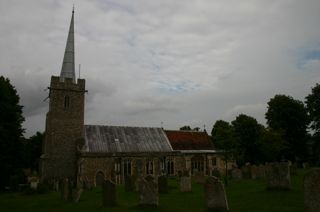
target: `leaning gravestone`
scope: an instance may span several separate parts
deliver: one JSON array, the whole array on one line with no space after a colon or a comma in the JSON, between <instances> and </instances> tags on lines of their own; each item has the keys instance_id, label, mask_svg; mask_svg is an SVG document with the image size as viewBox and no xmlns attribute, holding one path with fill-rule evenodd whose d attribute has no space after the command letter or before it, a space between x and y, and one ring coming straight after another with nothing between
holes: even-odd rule
<instances>
[{"instance_id":1,"label":"leaning gravestone","mask_svg":"<svg viewBox=\"0 0 320 212\"><path fill-rule=\"evenodd\" d=\"M82 188L77 188L75 191L74 198L74 202L78 203L83 192L83 188L81 187Z\"/></svg>"},{"instance_id":2,"label":"leaning gravestone","mask_svg":"<svg viewBox=\"0 0 320 212\"><path fill-rule=\"evenodd\" d=\"M208 209L215 211L229 211L228 204L225 191L223 184L218 178L214 177L210 177L206 180L204 188L206 196L207 204Z\"/></svg>"},{"instance_id":3,"label":"leaning gravestone","mask_svg":"<svg viewBox=\"0 0 320 212\"><path fill-rule=\"evenodd\" d=\"M237 180L242 180L242 171L240 169L236 168L234 169L233 169L231 173L232 177L232 179Z\"/></svg>"},{"instance_id":4,"label":"leaning gravestone","mask_svg":"<svg viewBox=\"0 0 320 212\"><path fill-rule=\"evenodd\" d=\"M111 207L116 206L116 187L115 183L114 183L108 179L109 180L105 180L102 186L102 202L104 207Z\"/></svg>"},{"instance_id":5,"label":"leaning gravestone","mask_svg":"<svg viewBox=\"0 0 320 212\"><path fill-rule=\"evenodd\" d=\"M158 190L158 186L157 184L152 176L148 176L144 179L142 178L138 180L139 187L139 191L140 203L138 204L145 206L158 206L159 202Z\"/></svg>"},{"instance_id":6,"label":"leaning gravestone","mask_svg":"<svg viewBox=\"0 0 320 212\"><path fill-rule=\"evenodd\" d=\"M267 185L267 189L283 189L285 190L290 189L290 177L289 164L286 162L282 162L278 163L270 163L266 165L266 171Z\"/></svg>"},{"instance_id":7,"label":"leaning gravestone","mask_svg":"<svg viewBox=\"0 0 320 212\"><path fill-rule=\"evenodd\" d=\"M168 181L166 176L159 176L158 179L158 189L159 193L168 193Z\"/></svg>"},{"instance_id":8,"label":"leaning gravestone","mask_svg":"<svg viewBox=\"0 0 320 212\"><path fill-rule=\"evenodd\" d=\"M305 207L307 212L319 212L320 210L320 168L316 168L307 172L305 176L304 177L304 199Z\"/></svg>"}]
</instances>

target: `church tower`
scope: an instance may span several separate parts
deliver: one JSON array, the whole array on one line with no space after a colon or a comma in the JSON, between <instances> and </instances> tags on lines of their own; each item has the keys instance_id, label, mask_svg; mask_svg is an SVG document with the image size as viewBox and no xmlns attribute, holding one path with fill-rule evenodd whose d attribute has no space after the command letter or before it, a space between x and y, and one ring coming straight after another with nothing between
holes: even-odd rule
<instances>
[{"instance_id":1,"label":"church tower","mask_svg":"<svg viewBox=\"0 0 320 212\"><path fill-rule=\"evenodd\" d=\"M74 44L74 11L72 11L71 21L60 76L52 76L49 91L49 110L46 116L46 121L45 138L42 151L40 173L41 171L41 179L43 180L55 178L56 179L68 177L69 178L76 179L77 166L77 157L78 147L83 140L84 134L84 115L85 85L85 79L76 79L75 75Z\"/></svg>"}]
</instances>

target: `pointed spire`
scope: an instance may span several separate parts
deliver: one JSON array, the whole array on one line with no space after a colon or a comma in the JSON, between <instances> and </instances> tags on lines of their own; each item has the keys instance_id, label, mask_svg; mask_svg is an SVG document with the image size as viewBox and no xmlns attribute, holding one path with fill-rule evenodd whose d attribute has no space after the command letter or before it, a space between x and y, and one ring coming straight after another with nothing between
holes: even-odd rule
<instances>
[{"instance_id":1,"label":"pointed spire","mask_svg":"<svg viewBox=\"0 0 320 212\"><path fill-rule=\"evenodd\" d=\"M62 67L60 75L60 80L63 81L64 81L65 78L71 78L74 83L75 83L75 61L74 42L74 9L73 7L71 21L68 36L65 50Z\"/></svg>"}]
</instances>

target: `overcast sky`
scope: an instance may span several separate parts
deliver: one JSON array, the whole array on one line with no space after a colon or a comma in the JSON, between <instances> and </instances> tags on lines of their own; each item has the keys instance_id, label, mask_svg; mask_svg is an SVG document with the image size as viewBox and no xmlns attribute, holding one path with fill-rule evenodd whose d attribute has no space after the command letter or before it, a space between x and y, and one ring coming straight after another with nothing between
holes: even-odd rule
<instances>
[{"instance_id":1,"label":"overcast sky","mask_svg":"<svg viewBox=\"0 0 320 212\"><path fill-rule=\"evenodd\" d=\"M209 132L216 120L233 121L238 114L243 113L255 117L260 123L265 124L264 115L267 109L267 102L276 94L286 94L302 101L320 79L320 1L282 0L206 0L182 0L178 1L166 0L76 0L72 1L60 0L41 1L37 0L0 0L0 74L9 78L18 91L24 109L26 136L30 136L37 131L43 131L45 126L45 115L48 110L48 101L42 102L49 94L45 90L49 85L51 76L60 74L73 3L75 4L75 29L76 67L81 63L81 78L85 78L88 91L85 104L85 124L91 124L160 127L162 122L165 129L177 129L184 125L201 128L205 125Z\"/></svg>"}]
</instances>

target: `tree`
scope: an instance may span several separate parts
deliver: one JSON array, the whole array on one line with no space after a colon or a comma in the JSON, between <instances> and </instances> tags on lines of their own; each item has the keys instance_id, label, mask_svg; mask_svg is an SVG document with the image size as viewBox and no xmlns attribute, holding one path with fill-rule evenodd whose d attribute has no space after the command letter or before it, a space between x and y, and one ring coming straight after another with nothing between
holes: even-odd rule
<instances>
[{"instance_id":1,"label":"tree","mask_svg":"<svg viewBox=\"0 0 320 212\"><path fill-rule=\"evenodd\" d=\"M216 148L223 150L223 154L222 155L225 162L226 180L226 185L227 183L227 173L228 175L227 169L228 161L232 160L235 146L234 139L234 131L232 126L227 122L222 120L217 120L213 126L211 133L212 139Z\"/></svg>"},{"instance_id":2,"label":"tree","mask_svg":"<svg viewBox=\"0 0 320 212\"><path fill-rule=\"evenodd\" d=\"M312 93L307 96L306 99L305 103L306 103L307 112L309 113L311 124L311 128L314 130L315 134L318 133L320 133L320 84L317 83L315 87L312 88Z\"/></svg>"},{"instance_id":3,"label":"tree","mask_svg":"<svg viewBox=\"0 0 320 212\"><path fill-rule=\"evenodd\" d=\"M19 97L16 90L10 83L9 79L0 76L0 164L1 168L0 181L0 189L4 189L4 187L8 184L10 176L16 174L21 166L21 157L22 145L20 141L23 131L22 127L22 123L24 119L22 115L22 107L19 103Z\"/></svg>"},{"instance_id":4,"label":"tree","mask_svg":"<svg viewBox=\"0 0 320 212\"><path fill-rule=\"evenodd\" d=\"M263 127L262 129L261 127L261 131L257 144L259 151L255 154L257 154L261 163L269 162L273 162L281 160L283 158L281 158L284 153L284 152L288 151L288 147L287 147L285 142L283 139L283 132L279 131L275 131L272 129Z\"/></svg>"},{"instance_id":5,"label":"tree","mask_svg":"<svg viewBox=\"0 0 320 212\"><path fill-rule=\"evenodd\" d=\"M255 163L253 164L258 163L260 162L259 157L260 157L258 153L259 148L258 147L258 141L262 127L257 121L257 120L252 117L243 114L239 114L236 118L232 123L234 130L236 142L236 154L237 162L241 165L242 165L246 162Z\"/></svg>"},{"instance_id":6,"label":"tree","mask_svg":"<svg viewBox=\"0 0 320 212\"><path fill-rule=\"evenodd\" d=\"M275 95L275 97L270 99L268 103L268 109L266 113L267 125L268 123L269 127L276 131L283 131L284 135L283 137L289 150L285 152L284 157L293 161L296 161L297 159L304 160L307 158L306 144L307 136L307 128L309 121L306 109L303 102L294 99L290 96L282 95Z\"/></svg>"},{"instance_id":7,"label":"tree","mask_svg":"<svg viewBox=\"0 0 320 212\"><path fill-rule=\"evenodd\" d=\"M41 155L42 147L42 142L44 137L44 133L36 132L36 134L27 139L24 140L24 152L23 156L24 166L26 168L30 168L37 171L39 167L39 160Z\"/></svg>"},{"instance_id":8,"label":"tree","mask_svg":"<svg viewBox=\"0 0 320 212\"><path fill-rule=\"evenodd\" d=\"M189 131L191 131L192 130L190 126L184 126L180 128L180 130Z\"/></svg>"},{"instance_id":9,"label":"tree","mask_svg":"<svg viewBox=\"0 0 320 212\"><path fill-rule=\"evenodd\" d=\"M306 97L306 101L305 101L310 119L311 123L311 128L313 131L311 138L312 143L311 150L311 158L312 162L316 165L320 165L320 84L317 83L315 87L312 88L312 92Z\"/></svg>"}]
</instances>

